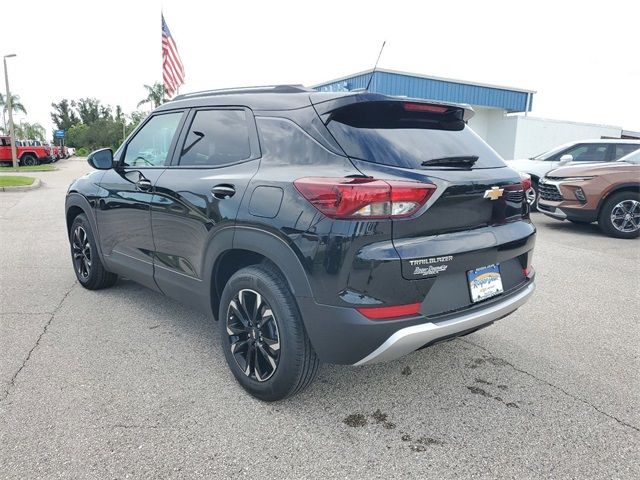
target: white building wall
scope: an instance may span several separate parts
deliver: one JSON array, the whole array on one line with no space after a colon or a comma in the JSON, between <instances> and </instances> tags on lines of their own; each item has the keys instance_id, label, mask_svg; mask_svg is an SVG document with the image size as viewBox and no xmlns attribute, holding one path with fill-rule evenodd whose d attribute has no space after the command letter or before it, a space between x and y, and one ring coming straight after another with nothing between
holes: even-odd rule
<instances>
[{"instance_id":1,"label":"white building wall","mask_svg":"<svg viewBox=\"0 0 640 480\"><path fill-rule=\"evenodd\" d=\"M475 114L469 121L469 126L495 150L505 159L528 158L569 142L588 139L598 139L604 137L620 138L622 134L622 128L611 126L554 120L522 115L507 115L504 110L479 107L474 106Z\"/></svg>"},{"instance_id":2,"label":"white building wall","mask_svg":"<svg viewBox=\"0 0 640 480\"><path fill-rule=\"evenodd\" d=\"M502 114L501 118L495 118L490 127L488 135L486 139L487 143L505 159L512 159L514 153L517 135L517 129L518 125L516 117L510 117Z\"/></svg>"},{"instance_id":3,"label":"white building wall","mask_svg":"<svg viewBox=\"0 0 640 480\"><path fill-rule=\"evenodd\" d=\"M473 117L469 120L468 125L481 137L486 140L488 134L488 130L491 122L491 109L489 109L478 107L473 107L475 112Z\"/></svg>"},{"instance_id":4,"label":"white building wall","mask_svg":"<svg viewBox=\"0 0 640 480\"><path fill-rule=\"evenodd\" d=\"M504 158L509 158L513 154L515 141L516 127L516 123L511 121L512 117L507 117L504 110L473 106L475 113L468 123L471 128Z\"/></svg>"},{"instance_id":5,"label":"white building wall","mask_svg":"<svg viewBox=\"0 0 640 480\"><path fill-rule=\"evenodd\" d=\"M553 120L535 117L515 116L517 120L517 128L513 158L528 158L565 143L575 141L589 139L599 139L603 137L621 138L622 129L618 127Z\"/></svg>"}]
</instances>

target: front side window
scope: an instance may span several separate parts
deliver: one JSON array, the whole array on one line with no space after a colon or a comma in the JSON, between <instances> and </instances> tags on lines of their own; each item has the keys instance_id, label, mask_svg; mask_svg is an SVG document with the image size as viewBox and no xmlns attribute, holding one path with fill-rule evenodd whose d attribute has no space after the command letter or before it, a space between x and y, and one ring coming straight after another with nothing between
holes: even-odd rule
<instances>
[{"instance_id":1,"label":"front side window","mask_svg":"<svg viewBox=\"0 0 640 480\"><path fill-rule=\"evenodd\" d=\"M153 117L148 121L128 144L123 162L124 166L135 167L152 167L163 166L166 162L170 147L183 114L183 112L173 112L175 113L161 114Z\"/></svg>"},{"instance_id":2,"label":"front side window","mask_svg":"<svg viewBox=\"0 0 640 480\"><path fill-rule=\"evenodd\" d=\"M572 155L574 161L579 162L583 161L588 162L602 162L606 161L606 156L608 145L604 144L583 144L572 148L562 153L562 155Z\"/></svg>"},{"instance_id":3,"label":"front side window","mask_svg":"<svg viewBox=\"0 0 640 480\"><path fill-rule=\"evenodd\" d=\"M179 161L180 166L205 166L216 167L231 164L248 159L251 155L249 130L246 111L241 109L231 109L227 110L204 110L196 112L186 137Z\"/></svg>"}]
</instances>

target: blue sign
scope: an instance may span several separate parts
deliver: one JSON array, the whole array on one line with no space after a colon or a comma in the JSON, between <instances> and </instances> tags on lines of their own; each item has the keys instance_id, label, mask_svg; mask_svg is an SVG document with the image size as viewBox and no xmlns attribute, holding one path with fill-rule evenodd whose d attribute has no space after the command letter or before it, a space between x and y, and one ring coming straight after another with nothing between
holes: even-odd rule
<instances>
[{"instance_id":1,"label":"blue sign","mask_svg":"<svg viewBox=\"0 0 640 480\"><path fill-rule=\"evenodd\" d=\"M65 131L63 130L55 130L54 133L54 137L58 139L66 138L65 137Z\"/></svg>"}]
</instances>

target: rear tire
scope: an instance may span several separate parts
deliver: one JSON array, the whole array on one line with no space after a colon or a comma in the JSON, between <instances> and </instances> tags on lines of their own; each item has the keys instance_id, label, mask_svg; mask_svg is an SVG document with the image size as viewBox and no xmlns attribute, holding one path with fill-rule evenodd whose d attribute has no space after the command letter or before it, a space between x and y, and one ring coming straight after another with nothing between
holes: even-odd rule
<instances>
[{"instance_id":1,"label":"rear tire","mask_svg":"<svg viewBox=\"0 0 640 480\"><path fill-rule=\"evenodd\" d=\"M107 271L104 267L98 254L94 235L89 222L85 214L79 214L73 221L70 233L70 245L72 261L77 279L84 288L91 290L96 290L110 287L114 285L118 278L116 274Z\"/></svg>"},{"instance_id":2,"label":"rear tire","mask_svg":"<svg viewBox=\"0 0 640 480\"><path fill-rule=\"evenodd\" d=\"M640 193L636 192L627 191L611 195L603 204L599 215L598 222L600 229L606 234L613 237L627 239L637 238L640 234Z\"/></svg>"},{"instance_id":3,"label":"rear tire","mask_svg":"<svg viewBox=\"0 0 640 480\"><path fill-rule=\"evenodd\" d=\"M36 156L29 154L25 154L21 159L21 164L24 166L36 166L39 164L38 160Z\"/></svg>"},{"instance_id":4,"label":"rear tire","mask_svg":"<svg viewBox=\"0 0 640 480\"><path fill-rule=\"evenodd\" d=\"M259 399L267 402L281 400L304 390L314 379L318 369L319 362L305 330L298 307L283 275L271 264L260 264L241 269L230 278L222 293L218 317L222 347L229 367L238 382L247 392Z\"/></svg>"}]
</instances>

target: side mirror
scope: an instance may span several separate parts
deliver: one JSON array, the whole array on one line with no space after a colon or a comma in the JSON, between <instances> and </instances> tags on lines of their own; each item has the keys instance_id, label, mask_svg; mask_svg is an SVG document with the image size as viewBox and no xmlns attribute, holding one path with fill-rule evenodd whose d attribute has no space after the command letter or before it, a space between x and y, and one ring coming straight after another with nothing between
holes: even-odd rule
<instances>
[{"instance_id":1,"label":"side mirror","mask_svg":"<svg viewBox=\"0 0 640 480\"><path fill-rule=\"evenodd\" d=\"M564 154L566 155L562 155L559 160L560 165L563 165L569 163L573 161L573 156L570 154Z\"/></svg>"},{"instance_id":2,"label":"side mirror","mask_svg":"<svg viewBox=\"0 0 640 480\"><path fill-rule=\"evenodd\" d=\"M100 170L108 170L113 168L113 151L109 148L104 148L91 152L88 157L87 162L94 168Z\"/></svg>"}]
</instances>

